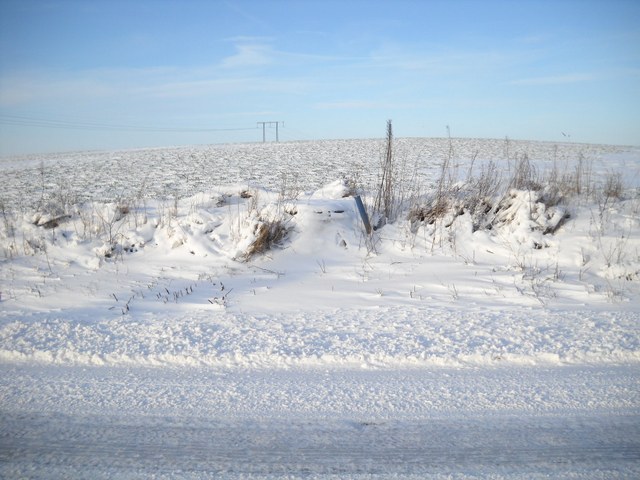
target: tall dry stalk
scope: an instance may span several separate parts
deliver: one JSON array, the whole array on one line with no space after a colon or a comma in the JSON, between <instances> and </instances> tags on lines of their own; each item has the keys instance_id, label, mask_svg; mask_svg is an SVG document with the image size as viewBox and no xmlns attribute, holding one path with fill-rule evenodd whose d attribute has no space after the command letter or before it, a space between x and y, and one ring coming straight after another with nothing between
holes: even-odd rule
<instances>
[{"instance_id":1,"label":"tall dry stalk","mask_svg":"<svg viewBox=\"0 0 640 480\"><path fill-rule=\"evenodd\" d=\"M383 222L390 222L394 220L394 203L395 199L394 184L393 138L392 123L390 119L387 123L386 145L385 155L382 164L382 174L374 206L375 212L381 215Z\"/></svg>"}]
</instances>

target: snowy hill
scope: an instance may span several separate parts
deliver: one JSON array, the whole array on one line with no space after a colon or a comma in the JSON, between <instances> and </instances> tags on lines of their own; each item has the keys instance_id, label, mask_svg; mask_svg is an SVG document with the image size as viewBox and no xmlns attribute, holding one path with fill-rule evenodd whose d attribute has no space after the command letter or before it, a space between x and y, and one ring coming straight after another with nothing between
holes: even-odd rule
<instances>
[{"instance_id":1,"label":"snowy hill","mask_svg":"<svg viewBox=\"0 0 640 480\"><path fill-rule=\"evenodd\" d=\"M0 477L58 478L371 478L634 478L640 473L640 395L640 149L618 147L472 139L397 139L393 144L393 164L385 170L386 148L381 140L327 141L77 153L1 160L0 217L0 423ZM354 197L362 199L373 231L368 234Z\"/></svg>"},{"instance_id":2,"label":"snowy hill","mask_svg":"<svg viewBox=\"0 0 640 480\"><path fill-rule=\"evenodd\" d=\"M620 148L505 141L399 139L396 146L396 180L406 192L398 217L367 236L353 196L361 195L372 215L376 184L381 173L382 142L373 140L249 145L77 154L48 158L4 161L2 250L1 356L3 360L111 364L304 365L352 365L361 360L380 366L511 362L524 363L637 362L640 358L637 322L640 309L640 196L640 151ZM575 183L582 182L582 192L558 192L553 205L545 198L547 186L486 192L482 215L465 203L465 187L493 175L496 190L523 160L540 183L549 169ZM446 161L448 189L459 203L438 218L415 218L432 200ZM206 170L219 181L213 185L200 175ZM602 193L606 182L617 191ZM489 206L491 195L501 197Z\"/></svg>"}]
</instances>

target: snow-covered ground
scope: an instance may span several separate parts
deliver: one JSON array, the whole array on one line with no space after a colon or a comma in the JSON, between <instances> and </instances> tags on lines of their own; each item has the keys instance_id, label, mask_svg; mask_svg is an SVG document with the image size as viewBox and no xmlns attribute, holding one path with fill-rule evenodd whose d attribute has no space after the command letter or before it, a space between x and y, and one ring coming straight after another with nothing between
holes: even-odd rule
<instances>
[{"instance_id":1,"label":"snow-covered ground","mask_svg":"<svg viewBox=\"0 0 640 480\"><path fill-rule=\"evenodd\" d=\"M395 216L383 223L375 207L385 143L379 140L327 141L78 153L1 159L0 292L0 474L20 478L276 477L341 478L398 477L633 478L640 474L640 148L470 139L397 139L394 144ZM377 229L366 235L353 195L360 194ZM436 215L437 194L447 187L447 208Z\"/></svg>"},{"instance_id":2,"label":"snow-covered ground","mask_svg":"<svg viewBox=\"0 0 640 480\"><path fill-rule=\"evenodd\" d=\"M292 369L128 368L16 365L4 365L1 382L4 404L0 418L0 472L4 478L300 478L520 478L636 478L640 460L638 410L640 379L636 368L629 366L524 367L456 369L449 368L376 370L352 369Z\"/></svg>"}]
</instances>

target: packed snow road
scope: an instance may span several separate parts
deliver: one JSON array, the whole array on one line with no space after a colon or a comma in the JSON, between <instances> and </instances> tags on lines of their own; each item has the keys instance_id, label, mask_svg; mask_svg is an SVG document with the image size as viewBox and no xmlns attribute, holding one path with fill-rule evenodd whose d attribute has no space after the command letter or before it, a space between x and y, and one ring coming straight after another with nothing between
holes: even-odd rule
<instances>
[{"instance_id":1,"label":"packed snow road","mask_svg":"<svg viewBox=\"0 0 640 480\"><path fill-rule=\"evenodd\" d=\"M73 367L4 364L0 381L0 476L7 478L252 478L289 477L322 478L471 478L491 476L495 478L637 478L640 473L640 370L635 366L582 366L461 369L369 370L339 369L245 370Z\"/></svg>"},{"instance_id":2,"label":"packed snow road","mask_svg":"<svg viewBox=\"0 0 640 480\"><path fill-rule=\"evenodd\" d=\"M7 478L23 478L31 473L47 478L74 476L74 470L81 478L150 477L161 474L188 477L262 475L333 475L351 477L358 474L399 475L430 475L469 472L479 475L492 474L529 476L549 474L556 478L572 473L597 477L638 473L637 463L640 459L639 417L630 415L582 414L566 416L504 416L456 417L434 420L371 422L356 422L331 419L293 420L254 419L238 420L143 416L115 417L88 414L71 417L58 414L36 414L4 420L7 430L19 437L3 449Z\"/></svg>"}]
</instances>

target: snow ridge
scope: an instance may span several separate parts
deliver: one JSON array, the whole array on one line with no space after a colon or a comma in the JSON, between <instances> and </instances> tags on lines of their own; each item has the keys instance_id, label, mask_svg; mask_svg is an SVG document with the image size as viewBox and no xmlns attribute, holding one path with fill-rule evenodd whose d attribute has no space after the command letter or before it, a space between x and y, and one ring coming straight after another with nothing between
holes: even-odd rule
<instances>
[{"instance_id":1,"label":"snow ridge","mask_svg":"<svg viewBox=\"0 0 640 480\"><path fill-rule=\"evenodd\" d=\"M277 317L219 312L211 314L186 314L180 318L166 315L156 315L136 320L124 315L101 321L72 320L54 315L33 314L24 319L6 323L0 333L0 361L11 363L31 362L64 365L149 366L205 366L219 368L283 368L296 367L331 368L377 368L466 367L524 365L615 364L640 363L640 342L636 334L637 315L626 312L601 312L596 320L589 311L563 312L537 312L534 316L530 310L494 311L464 311L452 309L382 307L368 310L339 310L328 312L281 315Z\"/></svg>"}]
</instances>

